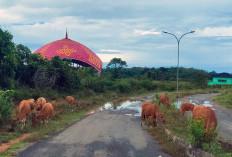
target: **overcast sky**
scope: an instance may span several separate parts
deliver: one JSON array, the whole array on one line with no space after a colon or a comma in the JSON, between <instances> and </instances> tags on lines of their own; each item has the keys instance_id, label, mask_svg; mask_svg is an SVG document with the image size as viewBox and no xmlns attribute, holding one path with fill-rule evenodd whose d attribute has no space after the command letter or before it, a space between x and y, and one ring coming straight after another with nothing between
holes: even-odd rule
<instances>
[{"instance_id":1,"label":"overcast sky","mask_svg":"<svg viewBox=\"0 0 232 157\"><path fill-rule=\"evenodd\" d=\"M69 38L85 45L99 56L105 65L114 57L121 58L126 61L129 67L137 66L144 67L171 67L177 65L177 40L172 36L161 32L168 31L180 37L184 33L194 30L197 32L185 36L181 39L180 46L180 66L189 68L191 67L211 71L232 73L232 0L146 0L119 0L115 1L111 0L41 0L37 1L29 0L0 0L0 25L3 30L8 30L14 37L13 41L18 44L22 44L28 46L33 52L42 46L53 41L61 39L65 37L65 30L68 29Z\"/></svg>"}]
</instances>

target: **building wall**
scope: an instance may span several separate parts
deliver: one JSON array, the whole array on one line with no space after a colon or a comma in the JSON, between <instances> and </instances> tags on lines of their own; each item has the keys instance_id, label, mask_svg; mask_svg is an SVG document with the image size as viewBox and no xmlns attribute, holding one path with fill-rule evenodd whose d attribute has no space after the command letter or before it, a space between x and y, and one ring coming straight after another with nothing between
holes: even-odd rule
<instances>
[{"instance_id":1,"label":"building wall","mask_svg":"<svg viewBox=\"0 0 232 157\"><path fill-rule=\"evenodd\" d=\"M207 85L217 85L215 84L220 85L227 85L232 84L232 78L228 78L214 77L212 81L207 83L209 84Z\"/></svg>"}]
</instances>

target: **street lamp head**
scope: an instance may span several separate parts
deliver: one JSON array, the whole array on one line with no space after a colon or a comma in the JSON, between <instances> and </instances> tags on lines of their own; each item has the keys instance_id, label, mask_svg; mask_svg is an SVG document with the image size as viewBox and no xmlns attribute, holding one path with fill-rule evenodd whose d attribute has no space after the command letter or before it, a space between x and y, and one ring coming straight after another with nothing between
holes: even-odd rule
<instances>
[{"instance_id":1,"label":"street lamp head","mask_svg":"<svg viewBox=\"0 0 232 157\"><path fill-rule=\"evenodd\" d=\"M196 30L192 30L191 33L194 33L195 31Z\"/></svg>"},{"instance_id":2,"label":"street lamp head","mask_svg":"<svg viewBox=\"0 0 232 157\"><path fill-rule=\"evenodd\" d=\"M163 31L163 33L167 33L169 32Z\"/></svg>"}]
</instances>

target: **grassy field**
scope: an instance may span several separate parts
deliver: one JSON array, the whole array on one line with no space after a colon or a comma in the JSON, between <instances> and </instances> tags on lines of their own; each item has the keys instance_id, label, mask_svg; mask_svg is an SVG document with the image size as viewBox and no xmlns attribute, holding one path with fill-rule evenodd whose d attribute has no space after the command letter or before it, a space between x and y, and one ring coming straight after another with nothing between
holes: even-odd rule
<instances>
[{"instance_id":1,"label":"grassy field","mask_svg":"<svg viewBox=\"0 0 232 157\"><path fill-rule=\"evenodd\" d=\"M217 102L221 105L229 109L232 109L232 89L228 89L224 91L223 91L221 95L214 97L213 100Z\"/></svg>"}]
</instances>

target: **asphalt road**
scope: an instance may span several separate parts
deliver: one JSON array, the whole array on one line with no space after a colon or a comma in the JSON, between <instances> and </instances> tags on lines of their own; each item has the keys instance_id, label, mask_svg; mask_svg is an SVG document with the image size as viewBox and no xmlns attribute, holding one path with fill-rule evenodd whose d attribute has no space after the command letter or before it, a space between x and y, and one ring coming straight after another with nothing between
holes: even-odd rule
<instances>
[{"instance_id":1,"label":"asphalt road","mask_svg":"<svg viewBox=\"0 0 232 157\"><path fill-rule=\"evenodd\" d=\"M80 120L75 123L64 130L49 138L43 141L36 143L31 146L20 152L19 151L18 157L169 157L169 155L161 151L160 147L150 134L143 128L140 127L140 118L135 116L131 116L130 112L134 115L135 111L125 110L109 111L111 110L105 110L99 111L91 115L87 116Z\"/></svg>"}]
</instances>

